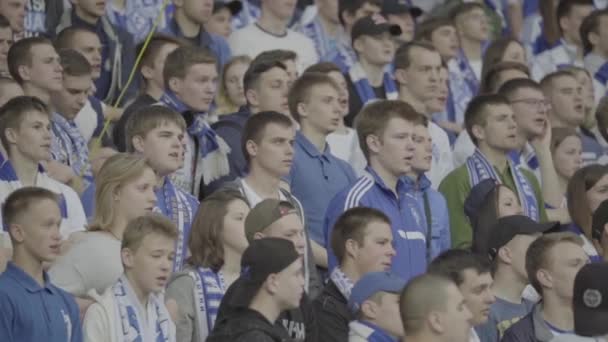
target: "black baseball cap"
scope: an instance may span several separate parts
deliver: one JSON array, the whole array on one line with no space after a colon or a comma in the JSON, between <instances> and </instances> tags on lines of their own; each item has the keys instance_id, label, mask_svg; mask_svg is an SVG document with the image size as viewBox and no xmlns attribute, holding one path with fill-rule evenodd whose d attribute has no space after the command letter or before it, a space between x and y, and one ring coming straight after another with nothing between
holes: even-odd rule
<instances>
[{"instance_id":1,"label":"black baseball cap","mask_svg":"<svg viewBox=\"0 0 608 342\"><path fill-rule=\"evenodd\" d=\"M220 10L224 8L227 8L230 12L232 16L236 15L242 10L243 6L240 0L227 1L219 0L215 0L213 6L213 12L214 14Z\"/></svg>"},{"instance_id":2,"label":"black baseball cap","mask_svg":"<svg viewBox=\"0 0 608 342\"><path fill-rule=\"evenodd\" d=\"M247 249L243 253L241 261L241 274L231 297L229 304L234 307L247 307L255 296L264 282L266 281L269 275L279 273L301 258L290 240L279 238L263 238L251 242Z\"/></svg>"},{"instance_id":3,"label":"black baseball cap","mask_svg":"<svg viewBox=\"0 0 608 342\"><path fill-rule=\"evenodd\" d=\"M479 216L480 211L483 206L490 200L488 197L496 188L498 184L493 178L488 178L481 181L474 186L470 191L465 201L464 206L464 211L469 220L472 224L476 221Z\"/></svg>"},{"instance_id":4,"label":"black baseball cap","mask_svg":"<svg viewBox=\"0 0 608 342\"><path fill-rule=\"evenodd\" d=\"M359 37L364 35L375 36L388 32L393 36L397 36L401 35L402 31L400 27L396 25L389 24L383 16L379 14L373 14L375 15L368 16L361 18L355 22L351 31L352 43Z\"/></svg>"},{"instance_id":5,"label":"black baseball cap","mask_svg":"<svg viewBox=\"0 0 608 342\"><path fill-rule=\"evenodd\" d=\"M386 16L390 14L393 15L398 15L408 13L414 18L421 16L423 12L419 7L409 6L405 0L383 0L383 3L381 13Z\"/></svg>"},{"instance_id":6,"label":"black baseball cap","mask_svg":"<svg viewBox=\"0 0 608 342\"><path fill-rule=\"evenodd\" d=\"M592 216L592 238L601 242L601 238L602 238L605 225L608 223L608 200L604 200L598 207L595 211Z\"/></svg>"},{"instance_id":7,"label":"black baseball cap","mask_svg":"<svg viewBox=\"0 0 608 342\"><path fill-rule=\"evenodd\" d=\"M500 248L504 246L509 242L517 235L532 235L538 233L543 233L559 229L559 222L553 222L539 223L524 215L512 215L500 218L490 229L488 240L488 251L489 257L493 260L496 256Z\"/></svg>"},{"instance_id":8,"label":"black baseball cap","mask_svg":"<svg viewBox=\"0 0 608 342\"><path fill-rule=\"evenodd\" d=\"M603 336L608 334L608 263L593 263L585 265L576 275L574 283L573 301L574 321L574 328L577 335L592 337Z\"/></svg>"}]
</instances>

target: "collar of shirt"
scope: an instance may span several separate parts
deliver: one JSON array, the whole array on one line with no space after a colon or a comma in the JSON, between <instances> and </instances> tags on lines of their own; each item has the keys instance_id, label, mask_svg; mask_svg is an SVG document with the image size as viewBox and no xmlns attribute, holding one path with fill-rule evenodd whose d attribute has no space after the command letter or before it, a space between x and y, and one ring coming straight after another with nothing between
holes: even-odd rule
<instances>
[{"instance_id":1,"label":"collar of shirt","mask_svg":"<svg viewBox=\"0 0 608 342\"><path fill-rule=\"evenodd\" d=\"M429 188L431 187L431 182L427 176L423 173L418 177L417 181L408 176L406 176L402 177L402 180L406 186L406 188L409 192L410 190L424 192Z\"/></svg>"},{"instance_id":2,"label":"collar of shirt","mask_svg":"<svg viewBox=\"0 0 608 342\"><path fill-rule=\"evenodd\" d=\"M592 79L595 75L595 74L607 61L606 59L592 52L587 54L584 58L584 65L587 70L591 73L592 77Z\"/></svg>"},{"instance_id":3,"label":"collar of shirt","mask_svg":"<svg viewBox=\"0 0 608 342\"><path fill-rule=\"evenodd\" d=\"M305 153L307 153L310 157L317 158L322 158L326 161L330 161L329 154L330 156L330 151L329 144L326 143L323 153L321 153L313 143L300 131L297 131L295 139L295 143L299 145Z\"/></svg>"},{"instance_id":4,"label":"collar of shirt","mask_svg":"<svg viewBox=\"0 0 608 342\"><path fill-rule=\"evenodd\" d=\"M14 279L29 292L33 293L38 292L45 290L53 294L56 294L56 291L50 282L47 272L43 272L44 287L42 287L28 274L23 270L17 266L13 262L9 262L5 271L5 275Z\"/></svg>"},{"instance_id":5,"label":"collar of shirt","mask_svg":"<svg viewBox=\"0 0 608 342\"><path fill-rule=\"evenodd\" d=\"M369 165L364 169L374 180L376 185L380 188L386 192L393 194L395 193L394 189L388 188L385 183L375 171ZM396 191L397 189L397 194L401 195L407 193L408 187L404 181L405 177L401 177L397 179Z\"/></svg>"},{"instance_id":6,"label":"collar of shirt","mask_svg":"<svg viewBox=\"0 0 608 342\"><path fill-rule=\"evenodd\" d=\"M577 56L578 47L574 44L570 44L566 42L563 38L560 38L560 45L562 45L567 53L571 60L571 61L575 61L578 59Z\"/></svg>"}]
</instances>

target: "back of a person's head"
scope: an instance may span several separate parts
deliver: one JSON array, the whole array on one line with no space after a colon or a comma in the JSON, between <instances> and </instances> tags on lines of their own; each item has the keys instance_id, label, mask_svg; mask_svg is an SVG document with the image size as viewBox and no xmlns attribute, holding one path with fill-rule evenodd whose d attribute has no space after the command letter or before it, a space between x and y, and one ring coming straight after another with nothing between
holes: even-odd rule
<instances>
[{"instance_id":1,"label":"back of a person's head","mask_svg":"<svg viewBox=\"0 0 608 342\"><path fill-rule=\"evenodd\" d=\"M7 61L9 72L12 78L16 80L19 84L23 84L24 81L19 70L21 66L31 66L33 61L32 50L33 47L39 45L46 45L53 46L49 39L42 37L33 37L31 38L25 38L14 43L8 51Z\"/></svg>"},{"instance_id":2,"label":"back of a person's head","mask_svg":"<svg viewBox=\"0 0 608 342\"><path fill-rule=\"evenodd\" d=\"M430 17L418 24L416 26L414 41L424 41L431 42L433 33L438 29L445 26L455 26L451 17Z\"/></svg>"},{"instance_id":3,"label":"back of a person's head","mask_svg":"<svg viewBox=\"0 0 608 342\"><path fill-rule=\"evenodd\" d=\"M8 101L4 106L0 107L0 140L10 157L10 147L11 143L7 136L7 130L19 130L22 123L26 116L32 112L44 114L50 121L50 112L48 107L39 98L30 96L18 96Z\"/></svg>"},{"instance_id":4,"label":"back of a person's head","mask_svg":"<svg viewBox=\"0 0 608 342\"><path fill-rule=\"evenodd\" d=\"M309 73L321 73L328 74L332 72L337 72L341 73L341 70L335 63L331 62L320 62L310 66L304 71L303 75Z\"/></svg>"},{"instance_id":5,"label":"back of a person's head","mask_svg":"<svg viewBox=\"0 0 608 342\"><path fill-rule=\"evenodd\" d=\"M482 79L479 91L480 94L484 94L503 93L498 92L499 88L504 84L503 73L510 71L519 72L518 78L529 77L530 73L527 66L518 62L502 61L492 65L487 69Z\"/></svg>"},{"instance_id":6,"label":"back of a person's head","mask_svg":"<svg viewBox=\"0 0 608 342\"><path fill-rule=\"evenodd\" d=\"M247 162L249 163L251 159L247 147L248 142L252 142L258 144L262 141L267 127L272 124L278 125L284 128L289 128L293 127L293 123L291 119L285 115L274 111L264 111L250 116L247 121L242 131L241 146L242 152Z\"/></svg>"},{"instance_id":7,"label":"back of a person's head","mask_svg":"<svg viewBox=\"0 0 608 342\"><path fill-rule=\"evenodd\" d=\"M86 59L83 55L77 51L72 49L64 49L59 51L60 62L63 69L63 73L67 76L78 77L82 76L91 75L92 71L91 63Z\"/></svg>"},{"instance_id":8,"label":"back of a person's head","mask_svg":"<svg viewBox=\"0 0 608 342\"><path fill-rule=\"evenodd\" d=\"M217 60L213 53L206 49L196 46L180 46L169 54L166 59L163 70L163 76L166 88L170 89L169 85L171 80L174 78L180 79L184 79L194 65L209 64L217 65Z\"/></svg>"},{"instance_id":9,"label":"back of a person's head","mask_svg":"<svg viewBox=\"0 0 608 342\"><path fill-rule=\"evenodd\" d=\"M437 256L429 265L427 271L428 273L440 275L450 279L459 287L465 280L464 275L465 271L470 270L474 271L479 275L489 273L491 270L489 262L481 256L467 250L461 249L450 249Z\"/></svg>"},{"instance_id":10,"label":"back of a person's head","mask_svg":"<svg viewBox=\"0 0 608 342\"><path fill-rule=\"evenodd\" d=\"M381 8L382 4L382 0L338 0L338 17L341 24L343 25L345 24L344 17L345 14L349 16L354 17L358 10L365 6L367 4L373 5Z\"/></svg>"},{"instance_id":11,"label":"back of a person's head","mask_svg":"<svg viewBox=\"0 0 608 342\"><path fill-rule=\"evenodd\" d=\"M58 52L64 49L75 49L75 43L76 37L80 34L84 34L95 35L95 32L83 27L79 26L70 26L59 32L59 33L55 38L53 42L54 46Z\"/></svg>"},{"instance_id":12,"label":"back of a person's head","mask_svg":"<svg viewBox=\"0 0 608 342\"><path fill-rule=\"evenodd\" d=\"M584 55L585 55L593 50L594 46L590 38L591 33L592 34L596 35L596 41L595 45L597 45L597 39L599 39L599 34L601 18L608 16L608 9L604 9L602 10L594 10L591 14L584 18L579 29L581 40L583 47L583 51Z\"/></svg>"},{"instance_id":13,"label":"back of a person's head","mask_svg":"<svg viewBox=\"0 0 608 342\"><path fill-rule=\"evenodd\" d=\"M145 138L151 131L164 125L173 124L180 128L183 132L186 130L186 123L182 115L165 106L157 105L151 105L137 109L127 120L125 126L125 131L127 151L130 152L135 152L135 148L133 144L133 138L138 137Z\"/></svg>"},{"instance_id":14,"label":"back of a person's head","mask_svg":"<svg viewBox=\"0 0 608 342\"><path fill-rule=\"evenodd\" d=\"M477 125L484 127L487 123L487 118L489 114L489 111L492 106L508 105L508 102L504 96L496 94L487 94L483 95L479 95L473 98L469 103L466 109L464 118L465 127L473 142L476 146L478 143L477 139L473 133L473 127Z\"/></svg>"},{"instance_id":15,"label":"back of a person's head","mask_svg":"<svg viewBox=\"0 0 608 342\"><path fill-rule=\"evenodd\" d=\"M252 63L268 63L279 62L284 63L288 61L293 61L297 60L297 54L293 51L289 50L276 49L264 51L255 57Z\"/></svg>"},{"instance_id":16,"label":"back of a person's head","mask_svg":"<svg viewBox=\"0 0 608 342\"><path fill-rule=\"evenodd\" d=\"M359 246L363 245L364 239L368 232L367 228L371 223L376 222L384 223L390 226L390 219L382 212L376 209L365 207L355 207L344 212L338 219L334 225L329 242L339 264L343 263L347 255L346 243L350 240L356 242Z\"/></svg>"}]
</instances>

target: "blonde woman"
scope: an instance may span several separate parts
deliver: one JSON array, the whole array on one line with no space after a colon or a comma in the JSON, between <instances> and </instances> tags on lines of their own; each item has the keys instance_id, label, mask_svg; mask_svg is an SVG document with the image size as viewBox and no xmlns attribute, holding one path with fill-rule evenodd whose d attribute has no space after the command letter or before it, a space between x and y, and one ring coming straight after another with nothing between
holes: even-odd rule
<instances>
[{"instance_id":1,"label":"blonde woman","mask_svg":"<svg viewBox=\"0 0 608 342\"><path fill-rule=\"evenodd\" d=\"M154 190L156 183L156 174L143 158L123 153L110 157L101 168L96 178L95 209L95 214L87 232L61 257L50 267L49 274L54 284L77 297L77 301L83 311L92 302L85 298L90 297L91 291L102 293L108 287L114 284L123 271L120 255L121 242L123 234L128 222L153 210L156 203L156 196Z\"/></svg>"},{"instance_id":2,"label":"blonde woman","mask_svg":"<svg viewBox=\"0 0 608 342\"><path fill-rule=\"evenodd\" d=\"M234 113L238 111L240 107L247 105L243 85L243 81L244 75L248 68L252 60L247 56L235 56L223 68L221 77L221 81L216 99L217 107L214 114L219 115Z\"/></svg>"}]
</instances>

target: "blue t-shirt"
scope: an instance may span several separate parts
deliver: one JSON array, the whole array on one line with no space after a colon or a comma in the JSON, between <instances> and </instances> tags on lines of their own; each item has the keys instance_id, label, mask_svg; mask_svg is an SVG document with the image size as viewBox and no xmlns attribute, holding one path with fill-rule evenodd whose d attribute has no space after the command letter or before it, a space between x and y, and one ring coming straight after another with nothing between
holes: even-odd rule
<instances>
[{"instance_id":1,"label":"blue t-shirt","mask_svg":"<svg viewBox=\"0 0 608 342\"><path fill-rule=\"evenodd\" d=\"M496 301L491 305L489 317L487 322L479 326L475 327L475 329L479 337L482 342L498 342L502 337L507 329L511 327L515 323L528 314L532 310L534 303L523 298L521 303L513 303L500 298L496 297Z\"/></svg>"},{"instance_id":2,"label":"blue t-shirt","mask_svg":"<svg viewBox=\"0 0 608 342\"><path fill-rule=\"evenodd\" d=\"M44 272L44 280L45 284L42 288L33 278L10 261L6 270L0 277L0 341L5 342L79 342L83 340L78 307L73 296L53 285L49 280L48 275Z\"/></svg>"}]
</instances>

